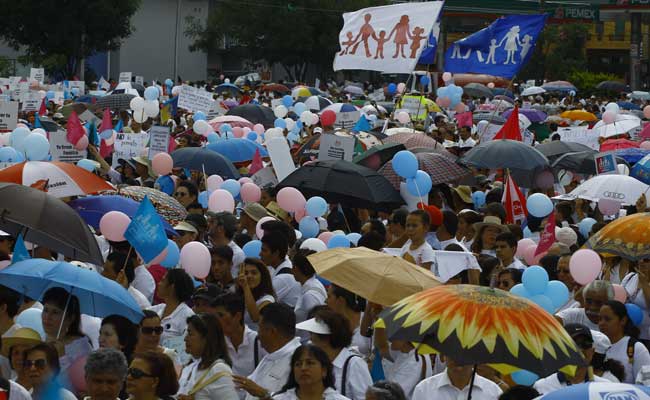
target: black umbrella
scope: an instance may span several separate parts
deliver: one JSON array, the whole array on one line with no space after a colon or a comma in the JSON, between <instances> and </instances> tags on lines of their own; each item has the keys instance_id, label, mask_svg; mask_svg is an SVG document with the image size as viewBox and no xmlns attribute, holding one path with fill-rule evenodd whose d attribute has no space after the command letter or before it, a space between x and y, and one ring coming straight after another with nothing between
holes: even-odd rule
<instances>
[{"instance_id":1,"label":"black umbrella","mask_svg":"<svg viewBox=\"0 0 650 400\"><path fill-rule=\"evenodd\" d=\"M406 150L406 147L400 143L389 143L372 147L365 152L357 156L353 160L354 163L365 166L374 170L378 170L382 166L392 159L396 153L402 150Z\"/></svg>"},{"instance_id":2,"label":"black umbrella","mask_svg":"<svg viewBox=\"0 0 650 400\"><path fill-rule=\"evenodd\" d=\"M622 82L616 81L606 80L608 81L603 81L598 84L595 88L602 90L616 92L632 92L629 86Z\"/></svg>"},{"instance_id":3,"label":"black umbrella","mask_svg":"<svg viewBox=\"0 0 650 400\"><path fill-rule=\"evenodd\" d=\"M504 140L494 140L482 143L468 151L459 161L460 163L477 168L494 169L508 169L518 185L529 188L534 186L536 174L550 168L548 160L541 152L530 146L518 141L502 139Z\"/></svg>"},{"instance_id":4,"label":"black umbrella","mask_svg":"<svg viewBox=\"0 0 650 400\"><path fill-rule=\"evenodd\" d=\"M14 236L22 233L25 240L65 255L75 260L86 261L98 265L103 265L102 255L94 236L82 218L74 210L61 200L45 192L26 186L8 183L0 183L0 229Z\"/></svg>"},{"instance_id":5,"label":"black umbrella","mask_svg":"<svg viewBox=\"0 0 650 400\"><path fill-rule=\"evenodd\" d=\"M170 153L174 163L174 167L183 168L204 172L208 175L216 174L226 178L239 179L240 175L238 171L230 160L226 157L214 151L199 147L185 147Z\"/></svg>"},{"instance_id":6,"label":"black umbrella","mask_svg":"<svg viewBox=\"0 0 650 400\"><path fill-rule=\"evenodd\" d=\"M327 161L319 161L305 165L296 170L279 183L278 189L285 187L293 187L299 190L306 197L321 196L331 203L338 203L346 207L373 208L379 207L392 209L404 203L403 199L387 179L372 169L342 160L331 160Z\"/></svg>"},{"instance_id":7,"label":"black umbrella","mask_svg":"<svg viewBox=\"0 0 650 400\"><path fill-rule=\"evenodd\" d=\"M587 146L580 143L574 142L569 142L556 140L548 143L540 144L534 147L544 155L545 155L551 164L561 156L568 153L583 152L591 152L596 153L596 151Z\"/></svg>"},{"instance_id":8,"label":"black umbrella","mask_svg":"<svg viewBox=\"0 0 650 400\"><path fill-rule=\"evenodd\" d=\"M556 158L552 163L553 169L558 170L562 169L578 173L592 175L597 174L595 160L596 155L599 153L591 149L587 151L574 152L566 153ZM617 164L623 164L630 166L623 158L615 156Z\"/></svg>"},{"instance_id":9,"label":"black umbrella","mask_svg":"<svg viewBox=\"0 0 650 400\"><path fill-rule=\"evenodd\" d=\"M479 83L469 83L463 87L463 92L469 96L477 98L484 97L488 97L486 98L492 99L494 96L493 92L486 86Z\"/></svg>"},{"instance_id":10,"label":"black umbrella","mask_svg":"<svg viewBox=\"0 0 650 400\"><path fill-rule=\"evenodd\" d=\"M119 93L117 94L111 94L100 98L95 102L96 107L101 109L108 108L113 111L119 111L126 110L130 109L130 103L132 99L137 96L131 94Z\"/></svg>"},{"instance_id":11,"label":"black umbrella","mask_svg":"<svg viewBox=\"0 0 650 400\"><path fill-rule=\"evenodd\" d=\"M226 115L232 115L241 117L249 121L254 124L262 124L266 128L274 128L274 122L276 118L272 109L271 108L254 104L245 104L243 105L237 106L227 111Z\"/></svg>"}]
</instances>

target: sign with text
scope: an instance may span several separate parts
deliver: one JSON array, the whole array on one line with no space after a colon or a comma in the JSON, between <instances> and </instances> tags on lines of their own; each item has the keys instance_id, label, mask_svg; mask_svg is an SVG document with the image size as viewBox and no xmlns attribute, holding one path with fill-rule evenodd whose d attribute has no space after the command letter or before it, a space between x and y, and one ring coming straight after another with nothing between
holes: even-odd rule
<instances>
[{"instance_id":1,"label":"sign with text","mask_svg":"<svg viewBox=\"0 0 650 400\"><path fill-rule=\"evenodd\" d=\"M29 83L27 82L20 82L14 85L10 85L10 87L12 91L11 95L13 100L22 102L24 98L29 91Z\"/></svg>"},{"instance_id":2,"label":"sign with text","mask_svg":"<svg viewBox=\"0 0 650 400\"><path fill-rule=\"evenodd\" d=\"M18 102L0 102L0 131L11 131L16 128L17 123L18 111Z\"/></svg>"},{"instance_id":3,"label":"sign with text","mask_svg":"<svg viewBox=\"0 0 650 400\"><path fill-rule=\"evenodd\" d=\"M155 155L159 153L167 153L168 151L170 130L169 126L152 126L149 132L149 159L152 160Z\"/></svg>"},{"instance_id":4,"label":"sign with text","mask_svg":"<svg viewBox=\"0 0 650 400\"><path fill-rule=\"evenodd\" d=\"M132 73L130 72L121 72L119 76L119 83L125 83L123 82L130 83L131 83L132 79Z\"/></svg>"},{"instance_id":5,"label":"sign with text","mask_svg":"<svg viewBox=\"0 0 650 400\"><path fill-rule=\"evenodd\" d=\"M67 135L66 130L60 129L57 131L48 133L50 145L50 153L52 156L53 161L57 161L74 163L86 157L86 151L78 151L73 145L67 141Z\"/></svg>"},{"instance_id":6,"label":"sign with text","mask_svg":"<svg viewBox=\"0 0 650 400\"><path fill-rule=\"evenodd\" d=\"M23 95L22 104L22 110L27 112L32 111L37 111L41 105L42 99L40 93L36 91L28 91Z\"/></svg>"},{"instance_id":7,"label":"sign with text","mask_svg":"<svg viewBox=\"0 0 650 400\"><path fill-rule=\"evenodd\" d=\"M137 84L144 85L144 78L141 76L136 76L135 79L135 83Z\"/></svg>"},{"instance_id":8,"label":"sign with text","mask_svg":"<svg viewBox=\"0 0 650 400\"><path fill-rule=\"evenodd\" d=\"M596 175L607 174L614 174L618 173L617 168L616 160L613 153L599 153L594 156L596 171Z\"/></svg>"},{"instance_id":9,"label":"sign with text","mask_svg":"<svg viewBox=\"0 0 650 400\"><path fill-rule=\"evenodd\" d=\"M72 90L73 88L77 88L79 91L79 96L81 96L85 94L85 82L83 81L69 81L69 89Z\"/></svg>"},{"instance_id":10,"label":"sign with text","mask_svg":"<svg viewBox=\"0 0 650 400\"><path fill-rule=\"evenodd\" d=\"M598 134L594 133L585 126L579 126L575 127L562 127L558 128L557 133L559 134L562 141L581 143L595 150L599 150L600 145L598 141Z\"/></svg>"},{"instance_id":11,"label":"sign with text","mask_svg":"<svg viewBox=\"0 0 650 400\"><path fill-rule=\"evenodd\" d=\"M44 82L44 68L31 68L30 73L30 80L34 80L40 83Z\"/></svg>"},{"instance_id":12,"label":"sign with text","mask_svg":"<svg viewBox=\"0 0 650 400\"><path fill-rule=\"evenodd\" d=\"M133 157L141 156L147 144L149 137L148 133L117 133L114 145L114 152L112 162L112 167L115 168L119 165L118 160L121 159L129 159Z\"/></svg>"},{"instance_id":13,"label":"sign with text","mask_svg":"<svg viewBox=\"0 0 650 400\"><path fill-rule=\"evenodd\" d=\"M319 155L318 157L319 161L330 160L343 160L351 162L353 158L355 139L351 137L344 137L333 134L321 134L320 139Z\"/></svg>"},{"instance_id":14,"label":"sign with text","mask_svg":"<svg viewBox=\"0 0 650 400\"><path fill-rule=\"evenodd\" d=\"M178 101L178 107L194 112L201 111L208 114L213 106L214 101L213 98L213 94L204 90L192 87L184 84L181 88Z\"/></svg>"}]
</instances>

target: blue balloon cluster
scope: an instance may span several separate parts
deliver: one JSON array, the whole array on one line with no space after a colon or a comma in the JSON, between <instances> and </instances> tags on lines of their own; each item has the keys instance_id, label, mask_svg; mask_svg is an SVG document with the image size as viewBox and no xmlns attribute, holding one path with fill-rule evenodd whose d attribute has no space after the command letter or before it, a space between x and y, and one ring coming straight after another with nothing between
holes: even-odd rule
<instances>
[{"instance_id":1,"label":"blue balloon cluster","mask_svg":"<svg viewBox=\"0 0 650 400\"><path fill-rule=\"evenodd\" d=\"M421 170L417 170L414 178L407 178L406 182L407 186L407 189L412 196L422 197L428 194L432 188L432 181L430 176L425 172Z\"/></svg>"},{"instance_id":2,"label":"blue balloon cluster","mask_svg":"<svg viewBox=\"0 0 650 400\"><path fill-rule=\"evenodd\" d=\"M204 112L202 111L196 111L198 112L194 113L193 118L194 121L205 120L206 120L206 116Z\"/></svg>"},{"instance_id":3,"label":"blue balloon cluster","mask_svg":"<svg viewBox=\"0 0 650 400\"><path fill-rule=\"evenodd\" d=\"M462 88L452 83L447 86L441 87L437 89L436 93L438 97L448 97L451 101L451 109L461 102L463 92Z\"/></svg>"},{"instance_id":4,"label":"blue balloon cluster","mask_svg":"<svg viewBox=\"0 0 650 400\"><path fill-rule=\"evenodd\" d=\"M481 191L474 191L471 196L475 211L476 210L477 210L484 206L486 203L486 196L485 192Z\"/></svg>"},{"instance_id":5,"label":"blue balloon cluster","mask_svg":"<svg viewBox=\"0 0 650 400\"><path fill-rule=\"evenodd\" d=\"M24 156L12 147L6 146L4 147L0 147L0 162L7 163L15 163L24 161Z\"/></svg>"},{"instance_id":6,"label":"blue balloon cluster","mask_svg":"<svg viewBox=\"0 0 650 400\"><path fill-rule=\"evenodd\" d=\"M242 248L243 251L246 256L246 257L259 258L260 258L260 255L262 246L262 242L259 240L254 240L247 242Z\"/></svg>"},{"instance_id":7,"label":"blue balloon cluster","mask_svg":"<svg viewBox=\"0 0 650 400\"><path fill-rule=\"evenodd\" d=\"M168 238L167 254L164 260L159 264L168 269L173 268L177 266L180 260L180 251L176 243L172 240Z\"/></svg>"},{"instance_id":8,"label":"blue balloon cluster","mask_svg":"<svg viewBox=\"0 0 650 400\"><path fill-rule=\"evenodd\" d=\"M286 129L287 127L286 121L285 120L281 118L277 118L274 122L274 126L275 128Z\"/></svg>"},{"instance_id":9,"label":"blue balloon cluster","mask_svg":"<svg viewBox=\"0 0 650 400\"><path fill-rule=\"evenodd\" d=\"M327 211L328 207L326 200L319 196L314 196L307 200L305 207L306 213L308 216L315 217L320 217L324 215Z\"/></svg>"},{"instance_id":10,"label":"blue balloon cluster","mask_svg":"<svg viewBox=\"0 0 650 400\"><path fill-rule=\"evenodd\" d=\"M393 170L401 177L407 179L411 178L415 178L417 173L419 164L417 158L411 151L403 150L398 152L393 156L392 163Z\"/></svg>"},{"instance_id":11,"label":"blue balloon cluster","mask_svg":"<svg viewBox=\"0 0 650 400\"><path fill-rule=\"evenodd\" d=\"M346 235L346 236L354 246L358 246L358 242L362 235L358 233L354 232Z\"/></svg>"},{"instance_id":12,"label":"blue balloon cluster","mask_svg":"<svg viewBox=\"0 0 650 400\"><path fill-rule=\"evenodd\" d=\"M397 85L394 83L389 83L387 87L387 91L389 95L393 95L396 93L397 89Z\"/></svg>"},{"instance_id":13,"label":"blue balloon cluster","mask_svg":"<svg viewBox=\"0 0 650 400\"><path fill-rule=\"evenodd\" d=\"M351 244L351 242L345 235L341 234L336 234L330 238L327 245L328 249L341 248L349 248Z\"/></svg>"},{"instance_id":14,"label":"blue balloon cluster","mask_svg":"<svg viewBox=\"0 0 650 400\"><path fill-rule=\"evenodd\" d=\"M247 137L248 140L255 141L257 140L258 136L256 132L250 131L252 132L248 132Z\"/></svg>"},{"instance_id":15,"label":"blue balloon cluster","mask_svg":"<svg viewBox=\"0 0 650 400\"><path fill-rule=\"evenodd\" d=\"M593 226L597 222L594 218L587 217L580 221L578 225L579 230L581 234L585 239L589 237L589 234Z\"/></svg>"},{"instance_id":16,"label":"blue balloon cluster","mask_svg":"<svg viewBox=\"0 0 650 400\"><path fill-rule=\"evenodd\" d=\"M33 161L43 161L47 160L49 155L50 145L48 140L45 136L38 134L34 133L28 135L24 140L25 154L28 160Z\"/></svg>"},{"instance_id":17,"label":"blue balloon cluster","mask_svg":"<svg viewBox=\"0 0 650 400\"><path fill-rule=\"evenodd\" d=\"M553 204L549 197L542 193L536 193L528 197L526 201L526 206L529 213L538 218L543 218L549 215L553 212Z\"/></svg>"},{"instance_id":18,"label":"blue balloon cluster","mask_svg":"<svg viewBox=\"0 0 650 400\"><path fill-rule=\"evenodd\" d=\"M510 289L510 293L529 299L547 311L552 314L557 309L565 304L569 299L569 291L565 284L560 281L549 281L549 276L545 269L539 266L531 266L524 270L521 283L514 286Z\"/></svg>"},{"instance_id":19,"label":"blue balloon cluster","mask_svg":"<svg viewBox=\"0 0 650 400\"><path fill-rule=\"evenodd\" d=\"M292 106L293 102L293 99L291 95L286 95L282 97L282 103L284 106L288 108Z\"/></svg>"},{"instance_id":20,"label":"blue balloon cluster","mask_svg":"<svg viewBox=\"0 0 650 400\"><path fill-rule=\"evenodd\" d=\"M303 236L304 239L311 238L315 238L318 234L320 230L319 224L315 218L306 216L300 220L299 225L299 230Z\"/></svg>"}]
</instances>

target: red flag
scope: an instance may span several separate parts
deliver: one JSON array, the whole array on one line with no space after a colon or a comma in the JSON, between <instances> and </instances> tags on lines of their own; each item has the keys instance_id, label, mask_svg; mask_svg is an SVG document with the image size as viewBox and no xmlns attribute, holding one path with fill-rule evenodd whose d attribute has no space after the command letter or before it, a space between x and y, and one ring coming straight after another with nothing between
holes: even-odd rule
<instances>
[{"instance_id":1,"label":"red flag","mask_svg":"<svg viewBox=\"0 0 650 400\"><path fill-rule=\"evenodd\" d=\"M46 105L47 99L45 98L43 98L42 102L38 111L38 115L42 117L42 116L46 116L48 113Z\"/></svg>"},{"instance_id":2,"label":"red flag","mask_svg":"<svg viewBox=\"0 0 650 400\"><path fill-rule=\"evenodd\" d=\"M70 144L76 145L79 140L86 134L81 123L75 111L72 111L69 116L66 128L67 132L67 139Z\"/></svg>"},{"instance_id":3,"label":"red flag","mask_svg":"<svg viewBox=\"0 0 650 400\"><path fill-rule=\"evenodd\" d=\"M105 108L103 114L101 125L99 129L100 133L107 130L111 130L113 129L111 116L109 108Z\"/></svg>"},{"instance_id":4,"label":"red flag","mask_svg":"<svg viewBox=\"0 0 650 400\"><path fill-rule=\"evenodd\" d=\"M177 145L175 138L170 135L169 138L168 149L168 153L170 153L170 154L176 149Z\"/></svg>"},{"instance_id":5,"label":"red flag","mask_svg":"<svg viewBox=\"0 0 650 400\"><path fill-rule=\"evenodd\" d=\"M512 224L525 219L527 215L526 206L526 202L524 197L511 175L509 175L506 181L504 193L502 198L502 202L506 211L506 224Z\"/></svg>"},{"instance_id":6,"label":"red flag","mask_svg":"<svg viewBox=\"0 0 650 400\"><path fill-rule=\"evenodd\" d=\"M497 133L493 140L502 139L507 139L519 141L523 141L519 125L518 108L516 105L508 118L506 122L502 127Z\"/></svg>"},{"instance_id":7,"label":"red flag","mask_svg":"<svg viewBox=\"0 0 650 400\"><path fill-rule=\"evenodd\" d=\"M538 244L534 255L535 257L538 255L548 251L555 242L555 212L553 211L549 216L543 232L542 232L540 236L540 240Z\"/></svg>"},{"instance_id":8,"label":"red flag","mask_svg":"<svg viewBox=\"0 0 650 400\"><path fill-rule=\"evenodd\" d=\"M260 153L259 148L257 148L255 153L251 164L249 168L249 174L252 175L263 168L262 158Z\"/></svg>"},{"instance_id":9,"label":"red flag","mask_svg":"<svg viewBox=\"0 0 650 400\"><path fill-rule=\"evenodd\" d=\"M101 138L100 145L100 155L103 159L104 158L108 157L114 150L114 149L113 145L107 145L105 140Z\"/></svg>"}]
</instances>

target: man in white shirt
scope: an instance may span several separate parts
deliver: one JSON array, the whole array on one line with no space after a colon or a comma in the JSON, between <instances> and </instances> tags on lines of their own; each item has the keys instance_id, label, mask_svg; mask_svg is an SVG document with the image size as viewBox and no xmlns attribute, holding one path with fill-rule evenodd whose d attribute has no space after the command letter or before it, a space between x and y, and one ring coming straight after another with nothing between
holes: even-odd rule
<instances>
[{"instance_id":1,"label":"man in white shirt","mask_svg":"<svg viewBox=\"0 0 650 400\"><path fill-rule=\"evenodd\" d=\"M527 267L515 257L517 249L517 238L510 232L503 232L496 237L495 246L496 256L499 260L502 269L513 268L523 270Z\"/></svg>"},{"instance_id":2,"label":"man in white shirt","mask_svg":"<svg viewBox=\"0 0 650 400\"><path fill-rule=\"evenodd\" d=\"M582 292L584 301L584 308L573 308L562 310L556 314L556 318L560 320L563 324L575 323L585 325L590 329L596 331L600 331L598 326L600 309L607 301L614 299L614 291L610 282L602 280L595 280L584 287Z\"/></svg>"},{"instance_id":3,"label":"man in white shirt","mask_svg":"<svg viewBox=\"0 0 650 400\"><path fill-rule=\"evenodd\" d=\"M289 306L281 303L270 303L261 310L261 318L259 324L258 337L263 347L268 353L261 361L252 374L247 377L237 375L233 376L233 380L238 388L245 390L248 394L245 399L250 400L256 398L269 398L271 394L280 390L287 382L291 369L291 358L294 352L300 345L300 339L295 336L295 314Z\"/></svg>"},{"instance_id":4,"label":"man in white shirt","mask_svg":"<svg viewBox=\"0 0 650 400\"><path fill-rule=\"evenodd\" d=\"M233 251L233 257L231 271L233 277L237 277L239 273L239 265L244 262L246 256L241 248L232 240L239 227L238 219L231 213L225 212L213 213L208 211L208 239L213 247L220 246L229 246Z\"/></svg>"},{"instance_id":5,"label":"man in white shirt","mask_svg":"<svg viewBox=\"0 0 650 400\"><path fill-rule=\"evenodd\" d=\"M288 305L294 308L301 293L300 285L293 276L293 271L291 261L287 258L288 244L287 238L280 234L267 234L261 239L262 245L260 254L263 262L268 266L272 281L273 287L277 297L277 301Z\"/></svg>"},{"instance_id":6,"label":"man in white shirt","mask_svg":"<svg viewBox=\"0 0 650 400\"><path fill-rule=\"evenodd\" d=\"M297 322L301 322L307 319L308 314L314 307L325 304L327 297L327 292L324 286L316 277L315 270L307 258L308 255L315 253L314 251L306 250L301 250L293 257L293 274L295 278L301 286L301 294L294 309Z\"/></svg>"},{"instance_id":7,"label":"man in white shirt","mask_svg":"<svg viewBox=\"0 0 650 400\"><path fill-rule=\"evenodd\" d=\"M459 245L464 251L469 251L455 238L458 228L458 218L454 212L446 210L442 212L443 218L442 225L439 226L436 232L436 234L440 244L441 250L445 250L448 245L455 244Z\"/></svg>"},{"instance_id":8,"label":"man in white shirt","mask_svg":"<svg viewBox=\"0 0 650 400\"><path fill-rule=\"evenodd\" d=\"M427 400L431 399L440 400L455 400L468 398L473 371L473 365L459 365L453 360L448 357L441 356L446 360L447 368L441 373L426 379L417 384L413 392L412 400ZM496 400L503 393L497 384L477 374L475 374L471 396L472 400Z\"/></svg>"}]
</instances>

